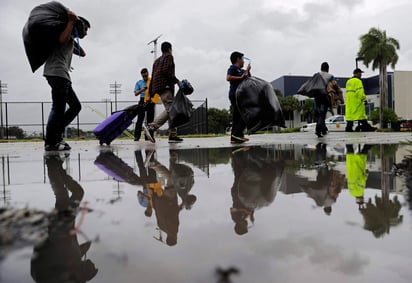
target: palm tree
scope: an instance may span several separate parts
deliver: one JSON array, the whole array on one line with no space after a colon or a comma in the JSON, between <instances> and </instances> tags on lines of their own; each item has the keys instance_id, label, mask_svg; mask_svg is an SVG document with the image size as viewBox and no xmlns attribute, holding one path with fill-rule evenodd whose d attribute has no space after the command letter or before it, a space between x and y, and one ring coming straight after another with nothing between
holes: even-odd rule
<instances>
[{"instance_id":1,"label":"palm tree","mask_svg":"<svg viewBox=\"0 0 412 283\"><path fill-rule=\"evenodd\" d=\"M397 50L400 48L399 42L395 39L391 37L387 37L386 31L383 31L377 28L371 28L367 34L360 36L361 46L357 56L362 57L367 68L371 62L372 64L372 70L379 69L380 99L381 104L380 111L380 122L382 128L383 126L383 116L384 110L388 108L387 66L390 64L393 70L398 60Z\"/></svg>"}]
</instances>

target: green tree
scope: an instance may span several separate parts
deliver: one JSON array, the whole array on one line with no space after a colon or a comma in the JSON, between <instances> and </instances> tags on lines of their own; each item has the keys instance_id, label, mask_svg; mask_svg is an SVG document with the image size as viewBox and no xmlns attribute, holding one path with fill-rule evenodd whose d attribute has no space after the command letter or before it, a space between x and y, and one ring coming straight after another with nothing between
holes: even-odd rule
<instances>
[{"instance_id":1,"label":"green tree","mask_svg":"<svg viewBox=\"0 0 412 283\"><path fill-rule=\"evenodd\" d=\"M375 108L370 114L370 120L374 123L381 122L381 125L385 125L390 122L395 122L399 120L399 118L393 109L385 109L383 113L382 119L380 119L380 108Z\"/></svg>"},{"instance_id":2,"label":"green tree","mask_svg":"<svg viewBox=\"0 0 412 283\"><path fill-rule=\"evenodd\" d=\"M282 98L283 96L282 92L278 89L274 88L274 91L276 95L278 98Z\"/></svg>"},{"instance_id":3,"label":"green tree","mask_svg":"<svg viewBox=\"0 0 412 283\"><path fill-rule=\"evenodd\" d=\"M0 132L4 133L4 137L6 134L7 133L9 137L15 137L18 139L23 139L25 138L25 134L23 130L19 127L14 126L12 127L8 127L7 129L2 127L0 127Z\"/></svg>"},{"instance_id":4,"label":"green tree","mask_svg":"<svg viewBox=\"0 0 412 283\"><path fill-rule=\"evenodd\" d=\"M315 111L315 107L314 100L312 99L306 99L302 107L302 115L305 117L308 122L309 123L313 121L314 119Z\"/></svg>"},{"instance_id":5,"label":"green tree","mask_svg":"<svg viewBox=\"0 0 412 283\"><path fill-rule=\"evenodd\" d=\"M371 62L372 64L372 70L379 69L380 100L381 103L379 120L381 124L383 128L383 120L384 112L388 107L388 95L387 66L390 65L394 69L398 59L397 51L400 47L398 40L387 36L386 31L383 31L377 28L371 28L368 33L363 35L360 37L361 45L358 56L362 58L367 68Z\"/></svg>"},{"instance_id":6,"label":"green tree","mask_svg":"<svg viewBox=\"0 0 412 283\"><path fill-rule=\"evenodd\" d=\"M208 132L211 133L217 134L221 133L225 133L227 128L230 126L231 119L231 115L229 111L230 110L225 109L209 108L208 111Z\"/></svg>"},{"instance_id":7,"label":"green tree","mask_svg":"<svg viewBox=\"0 0 412 283\"><path fill-rule=\"evenodd\" d=\"M86 136L86 132L84 130L80 129L79 130L75 127L71 127L66 129L67 137L72 138L78 137L82 137Z\"/></svg>"},{"instance_id":8,"label":"green tree","mask_svg":"<svg viewBox=\"0 0 412 283\"><path fill-rule=\"evenodd\" d=\"M279 98L279 102L283 112L286 116L288 121L289 120L294 120L292 119L293 115L293 111L298 110L302 109L301 108L299 100L292 96L288 96L284 98Z\"/></svg>"}]
</instances>

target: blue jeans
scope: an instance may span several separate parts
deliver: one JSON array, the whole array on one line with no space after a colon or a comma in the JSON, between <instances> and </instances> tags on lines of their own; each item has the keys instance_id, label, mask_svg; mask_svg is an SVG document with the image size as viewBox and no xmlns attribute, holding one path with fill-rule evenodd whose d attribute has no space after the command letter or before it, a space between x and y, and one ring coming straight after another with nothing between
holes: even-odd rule
<instances>
[{"instance_id":1,"label":"blue jeans","mask_svg":"<svg viewBox=\"0 0 412 283\"><path fill-rule=\"evenodd\" d=\"M46 131L45 145L54 145L62 140L64 131L67 126L71 123L81 110L81 104L72 88L71 83L69 80L59 77L51 76L47 76L46 78L52 90L52 105L51 110L49 115ZM69 107L66 112L66 103Z\"/></svg>"},{"instance_id":2,"label":"blue jeans","mask_svg":"<svg viewBox=\"0 0 412 283\"><path fill-rule=\"evenodd\" d=\"M326 133L328 130L325 123L326 116L328 108L328 102L325 96L321 95L319 95L315 97L315 103L316 123L316 133Z\"/></svg>"}]
</instances>

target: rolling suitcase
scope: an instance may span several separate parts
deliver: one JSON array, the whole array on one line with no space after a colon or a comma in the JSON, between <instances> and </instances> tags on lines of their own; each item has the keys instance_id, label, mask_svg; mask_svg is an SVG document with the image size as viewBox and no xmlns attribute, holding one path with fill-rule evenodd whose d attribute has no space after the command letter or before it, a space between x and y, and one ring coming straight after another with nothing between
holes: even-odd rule
<instances>
[{"instance_id":1,"label":"rolling suitcase","mask_svg":"<svg viewBox=\"0 0 412 283\"><path fill-rule=\"evenodd\" d=\"M134 105L127 108L118 112L114 112L111 116L106 119L93 130L93 131L101 146L105 143L108 145L116 138L120 135L132 124L132 120L136 117L140 110L144 108L145 104L141 105L137 104L139 105Z\"/></svg>"}]
</instances>

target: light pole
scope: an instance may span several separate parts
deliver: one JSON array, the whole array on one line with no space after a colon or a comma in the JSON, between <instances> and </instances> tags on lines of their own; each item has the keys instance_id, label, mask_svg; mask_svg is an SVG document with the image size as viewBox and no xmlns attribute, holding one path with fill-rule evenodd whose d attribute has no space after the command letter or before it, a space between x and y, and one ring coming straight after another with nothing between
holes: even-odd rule
<instances>
[{"instance_id":1,"label":"light pole","mask_svg":"<svg viewBox=\"0 0 412 283\"><path fill-rule=\"evenodd\" d=\"M3 115L3 107L2 96L7 93L7 84L2 83L0 79L0 138L3 139L4 137L4 132Z\"/></svg>"},{"instance_id":2,"label":"light pole","mask_svg":"<svg viewBox=\"0 0 412 283\"><path fill-rule=\"evenodd\" d=\"M115 111L117 111L117 94L120 94L121 92L121 88L120 90L121 84L118 84L116 80L114 84L110 84L109 87L110 85L110 94L114 94L115 96Z\"/></svg>"},{"instance_id":3,"label":"light pole","mask_svg":"<svg viewBox=\"0 0 412 283\"><path fill-rule=\"evenodd\" d=\"M154 60L158 59L157 58L157 43L158 39L163 35L161 34L155 38L155 39L151 41L146 45L149 45L153 43L154 45L154 47L152 51L150 52L154 54Z\"/></svg>"}]
</instances>

